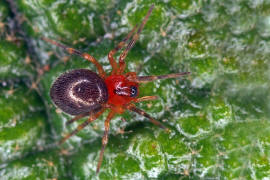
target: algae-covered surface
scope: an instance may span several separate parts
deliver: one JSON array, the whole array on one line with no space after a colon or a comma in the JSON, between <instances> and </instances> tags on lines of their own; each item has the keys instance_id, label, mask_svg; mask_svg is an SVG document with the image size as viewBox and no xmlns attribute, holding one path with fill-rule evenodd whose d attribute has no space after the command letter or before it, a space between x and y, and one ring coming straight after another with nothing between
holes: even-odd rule
<instances>
[{"instance_id":1,"label":"algae-covered surface","mask_svg":"<svg viewBox=\"0 0 270 180\"><path fill-rule=\"evenodd\" d=\"M270 177L270 18L270 2L266 0L165 0L161 1L131 0L127 1L109 0L102 1L92 0L65 1L61 0L1 0L0 6L0 179L177 179L265 179ZM62 112L54 106L49 95L50 88L54 80L62 73L73 69L86 68L96 72L94 65L78 57L69 55L60 48L42 41L40 37L48 37L90 54L102 64L108 74L111 69L107 56L108 52L122 40L135 25L141 22L152 3L156 5L138 41L126 58L128 66L126 71L134 71L141 75L156 75L190 71L191 75L177 79L160 80L140 86L140 96L155 95L159 96L158 100L141 103L137 105L170 129L169 133L150 123L148 119L129 112L116 116L111 122L109 139L100 173L95 175L107 111L97 120L88 126L61 146L55 145L61 138L85 120L85 118L69 126L64 124L73 117Z\"/></svg>"}]
</instances>

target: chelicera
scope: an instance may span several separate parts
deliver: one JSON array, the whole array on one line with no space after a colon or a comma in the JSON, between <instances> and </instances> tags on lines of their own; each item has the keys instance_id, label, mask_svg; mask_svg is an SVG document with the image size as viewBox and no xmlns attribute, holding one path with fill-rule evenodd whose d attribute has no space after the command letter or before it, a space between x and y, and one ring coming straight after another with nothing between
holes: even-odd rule
<instances>
[{"instance_id":1,"label":"chelicera","mask_svg":"<svg viewBox=\"0 0 270 180\"><path fill-rule=\"evenodd\" d=\"M60 47L67 51L70 54L77 55L89 61L95 65L98 71L98 74L87 69L76 69L61 75L53 84L50 91L50 95L55 105L66 113L75 116L75 117L67 122L67 125L84 117L89 116L87 120L81 124L73 131L65 136L59 143L60 145L73 135L95 120L107 109L109 109L109 113L105 121L105 131L102 140L102 146L96 171L98 173L101 165L105 148L108 142L108 136L111 119L117 114L121 114L127 110L137 113L149 119L154 124L166 130L168 130L164 125L150 116L150 115L135 106L135 103L157 99L157 96L149 96L139 97L139 84L161 79L176 78L190 73L188 72L178 73L155 76L137 76L135 72L124 72L126 66L125 59L128 53L138 39L140 34L146 23L155 5L152 5L148 11L142 22L139 26L135 26L129 34L113 49L109 52L108 57L110 63L112 67L112 70L108 76L100 64L94 57L89 54L80 52L80 51L66 46L48 38L43 38L43 40ZM115 53L123 49L122 53L120 55L118 64L114 57Z\"/></svg>"}]
</instances>

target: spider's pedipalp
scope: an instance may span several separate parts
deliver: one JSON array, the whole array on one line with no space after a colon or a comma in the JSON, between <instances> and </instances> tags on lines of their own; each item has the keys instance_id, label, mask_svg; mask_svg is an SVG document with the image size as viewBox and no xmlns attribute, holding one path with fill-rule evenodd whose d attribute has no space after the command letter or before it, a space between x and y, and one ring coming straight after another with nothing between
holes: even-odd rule
<instances>
[{"instance_id":1,"label":"spider's pedipalp","mask_svg":"<svg viewBox=\"0 0 270 180\"><path fill-rule=\"evenodd\" d=\"M135 103L137 103L145 101L150 101L158 99L158 96L146 96L138 98L133 101Z\"/></svg>"}]
</instances>

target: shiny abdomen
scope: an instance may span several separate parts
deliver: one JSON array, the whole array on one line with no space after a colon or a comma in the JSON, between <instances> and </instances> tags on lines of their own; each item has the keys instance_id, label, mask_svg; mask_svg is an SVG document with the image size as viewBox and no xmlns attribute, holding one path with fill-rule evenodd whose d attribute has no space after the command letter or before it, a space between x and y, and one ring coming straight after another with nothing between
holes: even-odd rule
<instances>
[{"instance_id":1,"label":"shiny abdomen","mask_svg":"<svg viewBox=\"0 0 270 180\"><path fill-rule=\"evenodd\" d=\"M85 69L77 69L63 74L59 77L56 80L53 84L51 88L50 95L55 105L65 112L72 115L77 115L79 114L97 110L101 108L101 104L105 104L108 100L108 92L104 80L95 73L89 70Z\"/></svg>"}]
</instances>

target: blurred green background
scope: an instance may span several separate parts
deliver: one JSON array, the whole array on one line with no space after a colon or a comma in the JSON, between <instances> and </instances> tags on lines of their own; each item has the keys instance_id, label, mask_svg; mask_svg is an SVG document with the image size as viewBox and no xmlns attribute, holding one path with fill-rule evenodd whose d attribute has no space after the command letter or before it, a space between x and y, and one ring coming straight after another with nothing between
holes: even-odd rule
<instances>
[{"instance_id":1,"label":"blurred green background","mask_svg":"<svg viewBox=\"0 0 270 180\"><path fill-rule=\"evenodd\" d=\"M270 82L270 0L260 0L132 0L127 1L113 0L74 0L70 1L58 0L1 0L0 5L0 174L1 179L163 179L261 179L270 177L270 97L269 92ZM107 54L118 42L122 40L133 27L142 20L149 8L154 3L155 7L138 41L127 57L128 71L134 71L141 75L156 75L188 71L193 74L184 78L152 82L141 86L139 96L158 95L159 100L137 104L143 109L172 130L168 133L150 123L147 119L128 112L114 118L111 123L109 141L99 176L95 174L104 126L103 125L107 112L97 120L61 146L54 145L63 135L73 130L82 120L69 126L64 125L72 117L56 109L49 96L50 86L59 75L71 69L86 68L96 71L93 65L75 56L70 56L61 49L41 40L42 36L51 38L91 54L104 66L106 72L110 73L111 68L107 59Z\"/></svg>"}]
</instances>

